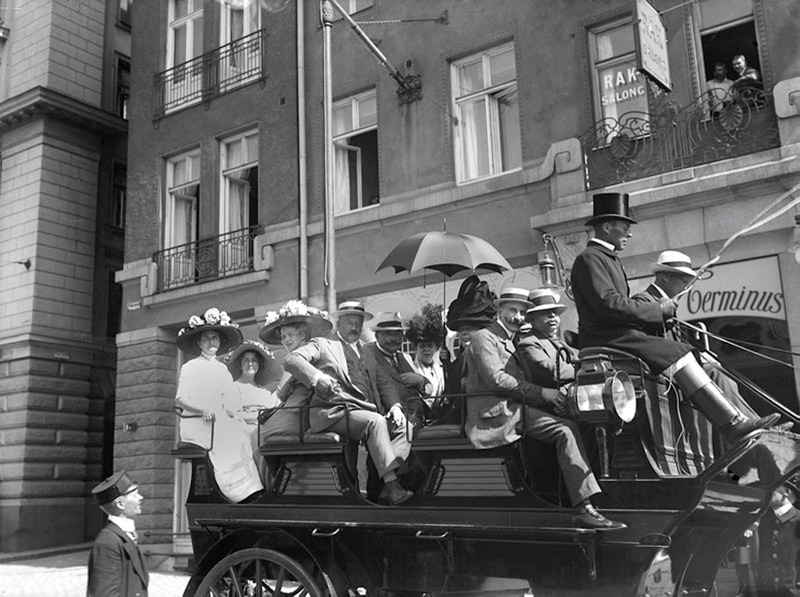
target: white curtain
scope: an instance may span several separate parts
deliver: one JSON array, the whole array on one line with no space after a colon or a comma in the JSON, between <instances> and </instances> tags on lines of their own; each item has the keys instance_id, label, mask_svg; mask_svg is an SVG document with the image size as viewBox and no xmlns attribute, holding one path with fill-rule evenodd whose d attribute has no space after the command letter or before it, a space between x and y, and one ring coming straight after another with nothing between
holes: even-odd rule
<instances>
[{"instance_id":1,"label":"white curtain","mask_svg":"<svg viewBox=\"0 0 800 597\"><path fill-rule=\"evenodd\" d=\"M334 212L337 214L346 213L350 208L350 199L351 195L349 161L350 153L347 145L343 142L335 142L334 155Z\"/></svg>"},{"instance_id":2,"label":"white curtain","mask_svg":"<svg viewBox=\"0 0 800 597\"><path fill-rule=\"evenodd\" d=\"M488 138L485 97L480 99L460 104L460 113L459 124L461 128L462 152L462 178L467 181L489 173L488 144Z\"/></svg>"}]
</instances>

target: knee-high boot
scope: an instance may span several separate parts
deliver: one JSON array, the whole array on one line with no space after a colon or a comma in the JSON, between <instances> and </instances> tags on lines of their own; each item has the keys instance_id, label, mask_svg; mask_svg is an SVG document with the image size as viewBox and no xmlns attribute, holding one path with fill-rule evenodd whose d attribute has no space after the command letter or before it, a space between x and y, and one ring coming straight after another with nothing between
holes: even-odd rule
<instances>
[{"instance_id":1,"label":"knee-high boot","mask_svg":"<svg viewBox=\"0 0 800 597\"><path fill-rule=\"evenodd\" d=\"M776 413L757 419L748 419L727 400L719 388L708 376L696 360L690 359L686 365L674 373L673 379L683 392L697 408L725 437L730 442L734 442L751 432L755 430L772 426L778 421L780 415Z\"/></svg>"}]
</instances>

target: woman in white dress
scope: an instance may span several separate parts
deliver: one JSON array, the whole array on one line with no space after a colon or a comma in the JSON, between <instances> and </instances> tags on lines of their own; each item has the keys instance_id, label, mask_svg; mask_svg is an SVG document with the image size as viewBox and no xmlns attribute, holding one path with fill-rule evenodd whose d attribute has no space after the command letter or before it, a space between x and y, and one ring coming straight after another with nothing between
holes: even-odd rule
<instances>
[{"instance_id":1,"label":"woman in white dress","mask_svg":"<svg viewBox=\"0 0 800 597\"><path fill-rule=\"evenodd\" d=\"M272 409L282 404L276 394L268 388L277 386L283 372L281 365L276 360L270 350L260 341L247 339L229 354L228 369L234 381L235 392L231 406L233 417L242 423L249 434L254 429L260 411Z\"/></svg>"},{"instance_id":2,"label":"woman in white dress","mask_svg":"<svg viewBox=\"0 0 800 597\"><path fill-rule=\"evenodd\" d=\"M263 488L255 463L249 438L240 423L233 418L231 407L237 390L225 365L217 359L218 355L227 353L241 343L242 337L237 325L231 321L227 313L211 307L201 316L194 315L189 319L188 327L179 330L177 344L183 352L195 357L182 365L175 402L183 411L179 426L180 441L197 445L207 450L218 486L224 495L233 502L241 502L258 494Z\"/></svg>"}]
</instances>

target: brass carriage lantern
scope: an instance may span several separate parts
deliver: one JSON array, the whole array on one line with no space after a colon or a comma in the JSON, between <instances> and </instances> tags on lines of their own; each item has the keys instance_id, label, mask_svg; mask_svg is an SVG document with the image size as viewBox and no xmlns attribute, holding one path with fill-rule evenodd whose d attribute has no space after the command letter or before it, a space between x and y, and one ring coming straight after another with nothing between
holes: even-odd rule
<instances>
[{"instance_id":1,"label":"brass carriage lantern","mask_svg":"<svg viewBox=\"0 0 800 597\"><path fill-rule=\"evenodd\" d=\"M576 374L576 382L570 387L568 404L572 415L576 420L595 425L608 426L631 422L636 415L636 396L633 384L625 371L615 369L608 358L603 354L582 359L580 368Z\"/></svg>"}]
</instances>

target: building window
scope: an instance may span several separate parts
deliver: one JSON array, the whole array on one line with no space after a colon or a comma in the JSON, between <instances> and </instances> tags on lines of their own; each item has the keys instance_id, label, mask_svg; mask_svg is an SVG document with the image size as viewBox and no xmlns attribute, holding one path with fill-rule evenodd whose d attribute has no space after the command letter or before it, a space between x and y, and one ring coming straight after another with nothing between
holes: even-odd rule
<instances>
[{"instance_id":1,"label":"building window","mask_svg":"<svg viewBox=\"0 0 800 597\"><path fill-rule=\"evenodd\" d=\"M595 117L597 121L608 119L619 123L622 128L629 125L633 136L640 136L649 130L649 118L647 84L644 76L637 72L633 28L629 18L596 28L589 32L589 44ZM611 123L611 128L618 128Z\"/></svg>"},{"instance_id":2,"label":"building window","mask_svg":"<svg viewBox=\"0 0 800 597\"><path fill-rule=\"evenodd\" d=\"M130 61L128 57L118 56L117 59L116 85L116 91L115 106L116 114L122 118L128 119L128 109L130 94Z\"/></svg>"},{"instance_id":3,"label":"building window","mask_svg":"<svg viewBox=\"0 0 800 597\"><path fill-rule=\"evenodd\" d=\"M718 112L731 95L731 88L749 86L761 89L763 85L753 13L752 0L700 0L696 6L699 28L701 55L698 62L703 70L701 74L701 88L708 93L711 111ZM733 60L738 56L744 56L746 72L737 72Z\"/></svg>"},{"instance_id":4,"label":"building window","mask_svg":"<svg viewBox=\"0 0 800 597\"><path fill-rule=\"evenodd\" d=\"M259 200L258 175L259 142L257 131L250 131L221 141L221 196L219 264L219 270L224 274L248 269L251 261L252 243L249 235L240 232L258 223L258 204ZM241 233L229 234L237 231Z\"/></svg>"},{"instance_id":5,"label":"building window","mask_svg":"<svg viewBox=\"0 0 800 597\"><path fill-rule=\"evenodd\" d=\"M334 168L335 172L334 205L336 214L379 204L378 144L377 133L377 112L376 91L373 89L336 102L333 107L333 138L335 158Z\"/></svg>"},{"instance_id":6,"label":"building window","mask_svg":"<svg viewBox=\"0 0 800 597\"><path fill-rule=\"evenodd\" d=\"M361 11L374 5L374 0L340 0L339 4L351 15L357 12ZM335 11L335 21L342 18L338 11Z\"/></svg>"},{"instance_id":7,"label":"building window","mask_svg":"<svg viewBox=\"0 0 800 597\"><path fill-rule=\"evenodd\" d=\"M162 287L195 280L197 251L195 244L198 238L198 211L200 195L200 155L199 150L167 160L167 192L163 223L164 245L165 249L181 248L166 252L161 266Z\"/></svg>"},{"instance_id":8,"label":"building window","mask_svg":"<svg viewBox=\"0 0 800 597\"><path fill-rule=\"evenodd\" d=\"M260 29L260 2L252 1L254 2L226 2L222 3L221 28L221 46L230 43L256 32Z\"/></svg>"},{"instance_id":9,"label":"building window","mask_svg":"<svg viewBox=\"0 0 800 597\"><path fill-rule=\"evenodd\" d=\"M113 173L111 203L109 211L109 223L114 226L121 229L125 229L125 221L127 186L126 177L127 179L127 168L125 164L115 163L113 167Z\"/></svg>"},{"instance_id":10,"label":"building window","mask_svg":"<svg viewBox=\"0 0 800 597\"><path fill-rule=\"evenodd\" d=\"M108 270L106 278L107 280L107 289L106 334L106 338L114 338L119 332L121 328L122 300L123 299L122 286L116 282L116 270Z\"/></svg>"},{"instance_id":11,"label":"building window","mask_svg":"<svg viewBox=\"0 0 800 597\"><path fill-rule=\"evenodd\" d=\"M175 67L201 55L203 51L203 0L169 0L169 29L167 55L167 68ZM200 76L200 72L195 73L187 73L191 75Z\"/></svg>"},{"instance_id":12,"label":"building window","mask_svg":"<svg viewBox=\"0 0 800 597\"><path fill-rule=\"evenodd\" d=\"M132 0L119 0L118 15L118 24L130 29L131 24L130 15Z\"/></svg>"},{"instance_id":13,"label":"building window","mask_svg":"<svg viewBox=\"0 0 800 597\"><path fill-rule=\"evenodd\" d=\"M459 182L470 181L516 169L521 166L521 149L518 89L513 43L500 46L454 62L452 66L452 78L456 177Z\"/></svg>"}]
</instances>

